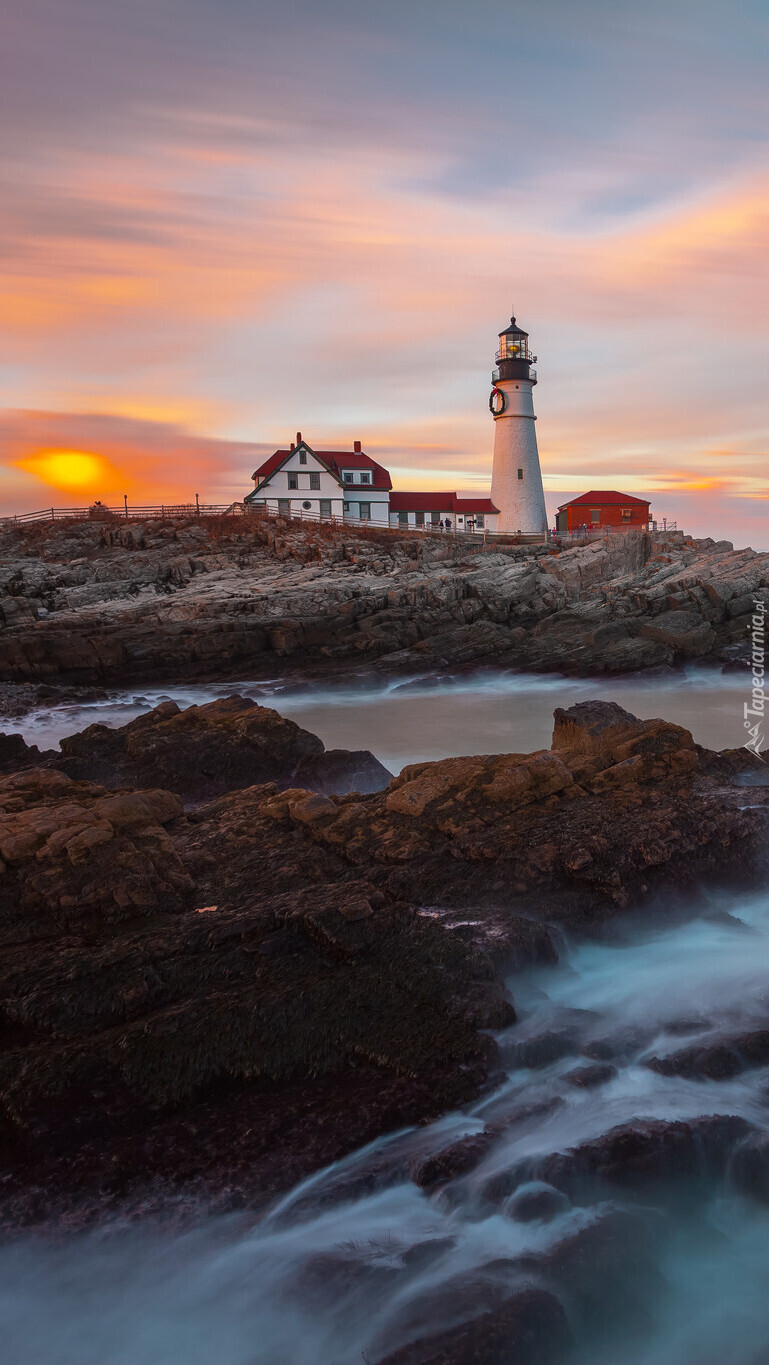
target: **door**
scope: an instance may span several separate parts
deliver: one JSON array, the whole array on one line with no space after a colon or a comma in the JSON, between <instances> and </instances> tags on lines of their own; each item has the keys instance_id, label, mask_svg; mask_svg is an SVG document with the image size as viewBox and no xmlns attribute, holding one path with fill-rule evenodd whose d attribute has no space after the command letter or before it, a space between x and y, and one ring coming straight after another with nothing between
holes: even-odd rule
<instances>
[{"instance_id":1,"label":"door","mask_svg":"<svg viewBox=\"0 0 769 1365\"><path fill-rule=\"evenodd\" d=\"M331 500L321 499L320 502L320 518L330 518L332 514L331 509Z\"/></svg>"}]
</instances>

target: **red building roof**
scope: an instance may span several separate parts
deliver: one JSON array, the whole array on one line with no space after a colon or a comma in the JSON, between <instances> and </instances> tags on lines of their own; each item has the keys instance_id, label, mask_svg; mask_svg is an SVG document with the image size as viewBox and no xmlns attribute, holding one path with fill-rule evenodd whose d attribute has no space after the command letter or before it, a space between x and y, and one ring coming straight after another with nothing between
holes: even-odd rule
<instances>
[{"instance_id":1,"label":"red building roof","mask_svg":"<svg viewBox=\"0 0 769 1365\"><path fill-rule=\"evenodd\" d=\"M589 506L596 507L621 505L626 506L635 505L649 507L651 501L642 499L616 491L592 490L561 505L557 510L561 511L573 506Z\"/></svg>"},{"instance_id":2,"label":"red building roof","mask_svg":"<svg viewBox=\"0 0 769 1365\"><path fill-rule=\"evenodd\" d=\"M389 473L384 467L362 452L316 450L303 442L303 446L313 455L343 484L341 472L344 469L355 470L366 469L372 471L372 481L367 487L383 491L391 490L392 485ZM294 452L288 448L275 451L252 475L253 479L260 484L278 470L281 466Z\"/></svg>"},{"instance_id":3,"label":"red building roof","mask_svg":"<svg viewBox=\"0 0 769 1365\"><path fill-rule=\"evenodd\" d=\"M390 498L390 511L395 512L411 512L422 511L455 512L463 514L482 513L497 514L499 509L487 498L460 498L456 493L438 490L430 492L392 492Z\"/></svg>"},{"instance_id":4,"label":"red building roof","mask_svg":"<svg viewBox=\"0 0 769 1365\"><path fill-rule=\"evenodd\" d=\"M459 513L481 513L498 514L499 510L493 503L490 498L461 498L455 495L454 504L454 510Z\"/></svg>"}]
</instances>

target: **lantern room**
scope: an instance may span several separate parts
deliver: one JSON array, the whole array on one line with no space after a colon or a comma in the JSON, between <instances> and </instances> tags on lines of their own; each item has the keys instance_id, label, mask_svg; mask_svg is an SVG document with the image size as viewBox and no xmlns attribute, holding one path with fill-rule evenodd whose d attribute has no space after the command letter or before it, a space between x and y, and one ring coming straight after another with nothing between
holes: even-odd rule
<instances>
[{"instance_id":1,"label":"lantern room","mask_svg":"<svg viewBox=\"0 0 769 1365\"><path fill-rule=\"evenodd\" d=\"M537 360L530 350L528 333L518 326L513 315L509 327L499 334L499 348L496 355L497 366L493 375L494 381L508 379L526 379L536 382L536 373L531 370L531 365Z\"/></svg>"}]
</instances>

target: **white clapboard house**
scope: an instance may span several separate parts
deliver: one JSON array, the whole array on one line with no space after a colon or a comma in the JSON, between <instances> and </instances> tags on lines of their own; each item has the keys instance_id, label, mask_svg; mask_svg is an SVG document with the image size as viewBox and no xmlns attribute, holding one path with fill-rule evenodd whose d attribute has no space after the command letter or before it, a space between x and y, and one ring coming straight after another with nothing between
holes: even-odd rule
<instances>
[{"instance_id":1,"label":"white clapboard house","mask_svg":"<svg viewBox=\"0 0 769 1365\"><path fill-rule=\"evenodd\" d=\"M361 450L361 441L355 441L353 451L314 450L297 431L296 440L288 449L277 449L253 474L255 488L245 499L245 505L275 513L305 514L309 517L334 517L375 522L385 526L389 525L389 496L392 485L388 471Z\"/></svg>"},{"instance_id":2,"label":"white clapboard house","mask_svg":"<svg viewBox=\"0 0 769 1365\"><path fill-rule=\"evenodd\" d=\"M294 442L286 449L275 450L253 473L254 489L243 501L248 508L311 518L341 518L384 525L459 531L496 531L499 511L489 498L463 497L456 493L437 490L426 492L393 492L390 474L383 466L362 451L360 441L355 441L352 451L314 450L298 431Z\"/></svg>"}]
</instances>

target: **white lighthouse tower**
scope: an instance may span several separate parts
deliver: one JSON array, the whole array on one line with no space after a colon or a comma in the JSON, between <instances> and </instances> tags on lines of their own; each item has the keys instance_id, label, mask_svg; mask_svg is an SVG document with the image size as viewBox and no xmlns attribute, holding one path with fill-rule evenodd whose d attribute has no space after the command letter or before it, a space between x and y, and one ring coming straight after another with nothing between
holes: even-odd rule
<instances>
[{"instance_id":1,"label":"white lighthouse tower","mask_svg":"<svg viewBox=\"0 0 769 1365\"><path fill-rule=\"evenodd\" d=\"M500 512L498 527L500 532L547 533L547 518L535 427L533 388L537 381L527 333L518 327L513 316L509 327L500 334L496 368L492 373L492 390L489 402L495 425L491 499Z\"/></svg>"}]
</instances>

